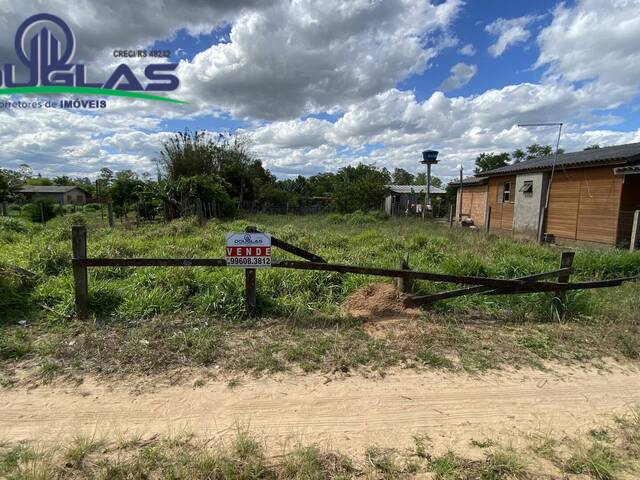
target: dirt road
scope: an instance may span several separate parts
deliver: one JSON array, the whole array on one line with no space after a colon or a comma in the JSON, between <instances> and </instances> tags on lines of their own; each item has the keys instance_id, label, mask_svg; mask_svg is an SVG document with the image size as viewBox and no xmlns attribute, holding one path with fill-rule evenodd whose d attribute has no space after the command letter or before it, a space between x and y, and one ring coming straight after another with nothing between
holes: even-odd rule
<instances>
[{"instance_id":1,"label":"dirt road","mask_svg":"<svg viewBox=\"0 0 640 480\"><path fill-rule=\"evenodd\" d=\"M80 434L114 438L122 435L188 432L210 437L223 436L233 432L240 425L265 438L271 448L287 447L300 441L307 443L315 442L344 451L361 451L369 445L400 447L411 443L413 434L429 434L437 449L464 449L472 438L516 439L535 432L569 434L611 421L612 414L624 412L629 406L640 402L640 372L632 367L613 366L609 371L554 368L552 373L533 371L492 374L477 376L399 371L382 379L368 379L358 376L329 381L319 375L244 380L237 388L230 389L226 382L212 382L198 388L188 385L157 388L151 393L135 394L126 386L97 384L88 381L79 387L40 387L32 390L20 389L0 390L0 439L7 441L33 439L47 443L68 439Z\"/></svg>"}]
</instances>

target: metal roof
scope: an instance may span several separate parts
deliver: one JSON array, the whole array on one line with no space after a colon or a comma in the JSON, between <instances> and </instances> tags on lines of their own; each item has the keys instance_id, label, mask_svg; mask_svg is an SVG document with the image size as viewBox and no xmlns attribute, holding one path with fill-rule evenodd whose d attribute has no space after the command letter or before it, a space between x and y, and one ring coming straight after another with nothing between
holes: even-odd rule
<instances>
[{"instance_id":1,"label":"metal roof","mask_svg":"<svg viewBox=\"0 0 640 480\"><path fill-rule=\"evenodd\" d=\"M614 170L615 174L619 175L632 174L640 174L640 164L636 165L634 165L622 167L615 168Z\"/></svg>"},{"instance_id":2,"label":"metal roof","mask_svg":"<svg viewBox=\"0 0 640 480\"><path fill-rule=\"evenodd\" d=\"M620 145L567 153L559 154L557 160L556 167L597 166L595 165L616 162L624 164L633 162L640 159L640 143L632 143L630 144ZM547 170L552 168L554 159L554 155L535 158L484 172L481 174L489 176L517 173L526 171Z\"/></svg>"},{"instance_id":3,"label":"metal roof","mask_svg":"<svg viewBox=\"0 0 640 480\"><path fill-rule=\"evenodd\" d=\"M385 185L391 192L401 194L418 193L423 193L427 190L425 185ZM436 187L432 185L430 189L430 194L445 194L446 192L444 189Z\"/></svg>"},{"instance_id":4,"label":"metal roof","mask_svg":"<svg viewBox=\"0 0 640 480\"><path fill-rule=\"evenodd\" d=\"M463 178L462 183L463 186L469 186L480 185L485 183L488 181L488 177L466 177L468 178ZM461 184L459 180L455 180L455 181L450 182L450 185L457 187Z\"/></svg>"},{"instance_id":5,"label":"metal roof","mask_svg":"<svg viewBox=\"0 0 640 480\"><path fill-rule=\"evenodd\" d=\"M74 189L79 189L84 191L83 187L74 186L76 185L68 186L62 186L56 185L48 186L30 185L26 185L17 190L20 193L65 193Z\"/></svg>"}]
</instances>

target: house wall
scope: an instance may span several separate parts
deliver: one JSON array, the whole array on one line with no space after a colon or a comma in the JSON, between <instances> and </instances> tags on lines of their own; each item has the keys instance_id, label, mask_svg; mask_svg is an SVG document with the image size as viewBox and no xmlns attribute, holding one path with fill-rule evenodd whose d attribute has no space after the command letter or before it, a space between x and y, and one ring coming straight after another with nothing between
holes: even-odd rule
<instances>
[{"instance_id":1,"label":"house wall","mask_svg":"<svg viewBox=\"0 0 640 480\"><path fill-rule=\"evenodd\" d=\"M82 205L86 204L87 200L87 196L85 192L78 188L74 188L74 189L64 194L64 204L73 204Z\"/></svg>"},{"instance_id":2,"label":"house wall","mask_svg":"<svg viewBox=\"0 0 640 480\"><path fill-rule=\"evenodd\" d=\"M65 193L41 192L43 193L37 192L24 193L25 199L28 201L32 201L38 199L47 199L59 204L66 205L70 204L83 205L87 203L87 195L81 188L75 188Z\"/></svg>"},{"instance_id":3,"label":"house wall","mask_svg":"<svg viewBox=\"0 0 640 480\"><path fill-rule=\"evenodd\" d=\"M556 171L551 185L548 216L546 232L552 234L558 239L571 240L609 245L615 245L618 234L618 221L622 189L623 177L614 175L613 168L609 167L574 169L563 169Z\"/></svg>"},{"instance_id":4,"label":"house wall","mask_svg":"<svg viewBox=\"0 0 640 480\"><path fill-rule=\"evenodd\" d=\"M640 210L640 173L622 176L623 182L619 218L617 237L616 245L627 248L630 244L631 234L635 210Z\"/></svg>"},{"instance_id":5,"label":"house wall","mask_svg":"<svg viewBox=\"0 0 640 480\"><path fill-rule=\"evenodd\" d=\"M464 218L470 218L477 227L484 227L487 195L487 185L478 185L474 186L465 186L462 190L462 204L460 200L461 192L459 188L457 194L456 213L456 218L460 218L460 214Z\"/></svg>"},{"instance_id":6,"label":"house wall","mask_svg":"<svg viewBox=\"0 0 640 480\"><path fill-rule=\"evenodd\" d=\"M28 193L24 194L26 201L33 201L39 199L44 199L52 201L57 204L63 203L63 194L59 193Z\"/></svg>"},{"instance_id":7,"label":"house wall","mask_svg":"<svg viewBox=\"0 0 640 480\"><path fill-rule=\"evenodd\" d=\"M546 172L518 174L516 178L513 230L515 234L521 237L537 238L539 224L541 211L545 201L548 176ZM532 192L528 193L520 192L526 181L532 181Z\"/></svg>"},{"instance_id":8,"label":"house wall","mask_svg":"<svg viewBox=\"0 0 640 480\"><path fill-rule=\"evenodd\" d=\"M488 194L487 206L491 208L490 221L490 231L513 232L515 193L516 176L504 176L502 177L493 177L489 179L487 196ZM506 182L510 183L512 195L511 200L507 202L502 202L501 187Z\"/></svg>"}]
</instances>

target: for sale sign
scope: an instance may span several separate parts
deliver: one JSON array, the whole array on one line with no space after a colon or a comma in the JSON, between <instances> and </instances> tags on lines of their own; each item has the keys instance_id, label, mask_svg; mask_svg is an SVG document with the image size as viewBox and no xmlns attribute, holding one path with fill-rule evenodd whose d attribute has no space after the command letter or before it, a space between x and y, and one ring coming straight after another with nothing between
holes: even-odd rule
<instances>
[{"instance_id":1,"label":"for sale sign","mask_svg":"<svg viewBox=\"0 0 640 480\"><path fill-rule=\"evenodd\" d=\"M258 268L271 267L271 235L266 233L228 233L226 237L226 263L228 267L249 268Z\"/></svg>"}]
</instances>

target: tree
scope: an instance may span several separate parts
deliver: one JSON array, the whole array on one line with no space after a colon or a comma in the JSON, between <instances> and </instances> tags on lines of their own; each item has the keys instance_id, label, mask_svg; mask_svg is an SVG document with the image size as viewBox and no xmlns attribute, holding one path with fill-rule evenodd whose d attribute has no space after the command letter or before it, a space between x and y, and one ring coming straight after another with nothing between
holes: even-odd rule
<instances>
[{"instance_id":1,"label":"tree","mask_svg":"<svg viewBox=\"0 0 640 480\"><path fill-rule=\"evenodd\" d=\"M216 174L219 169L215 152L217 145L208 133L196 131L192 133L187 129L183 132L178 132L172 137L163 143L163 147L160 153L161 157L161 161L167 175L169 181L175 181L182 177L187 177L199 175Z\"/></svg>"},{"instance_id":2,"label":"tree","mask_svg":"<svg viewBox=\"0 0 640 480\"><path fill-rule=\"evenodd\" d=\"M550 145L540 145L535 143L526 147L526 156L527 160L540 157L553 155L554 151ZM558 150L558 154L564 153L564 149L560 148Z\"/></svg>"},{"instance_id":3,"label":"tree","mask_svg":"<svg viewBox=\"0 0 640 480\"><path fill-rule=\"evenodd\" d=\"M383 199L387 194L387 188L384 186L389 183L391 179L388 172L379 170L373 165L358 164L357 166L348 166L339 170L335 177L335 185L332 197L332 203L335 209L343 213L353 212L357 210L366 211L379 208Z\"/></svg>"},{"instance_id":4,"label":"tree","mask_svg":"<svg viewBox=\"0 0 640 480\"><path fill-rule=\"evenodd\" d=\"M22 184L21 176L18 172L6 169L0 169L0 201L7 201L13 198L16 193L16 191Z\"/></svg>"},{"instance_id":5,"label":"tree","mask_svg":"<svg viewBox=\"0 0 640 480\"><path fill-rule=\"evenodd\" d=\"M584 147L584 151L598 149L600 148L600 145L598 144L593 144L589 146L585 148Z\"/></svg>"},{"instance_id":6,"label":"tree","mask_svg":"<svg viewBox=\"0 0 640 480\"><path fill-rule=\"evenodd\" d=\"M415 177L415 185L419 185L421 186L426 184L426 173L424 172L419 172ZM431 187L442 188L443 184L443 181L439 178L435 176L431 175L431 181Z\"/></svg>"},{"instance_id":7,"label":"tree","mask_svg":"<svg viewBox=\"0 0 640 480\"><path fill-rule=\"evenodd\" d=\"M24 163L19 165L17 172L20 177L21 182L26 182L32 175L33 177L33 170L28 164Z\"/></svg>"},{"instance_id":8,"label":"tree","mask_svg":"<svg viewBox=\"0 0 640 480\"><path fill-rule=\"evenodd\" d=\"M139 199L138 195L143 187L143 183L138 178L137 174L131 170L124 170L117 173L110 189L110 195L117 213L126 217L128 211L128 207Z\"/></svg>"},{"instance_id":9,"label":"tree","mask_svg":"<svg viewBox=\"0 0 640 480\"><path fill-rule=\"evenodd\" d=\"M395 168L392 175L392 179L391 183L395 185L410 185L415 183L414 175L404 169L400 168Z\"/></svg>"},{"instance_id":10,"label":"tree","mask_svg":"<svg viewBox=\"0 0 640 480\"><path fill-rule=\"evenodd\" d=\"M526 157L526 152L521 149L517 149L511 154L512 160L513 158L513 163L518 163L525 159Z\"/></svg>"},{"instance_id":11,"label":"tree","mask_svg":"<svg viewBox=\"0 0 640 480\"><path fill-rule=\"evenodd\" d=\"M509 159L509 154L505 152L503 153L482 153L476 158L475 165L476 165L475 172L476 175L490 170L508 165Z\"/></svg>"}]
</instances>

